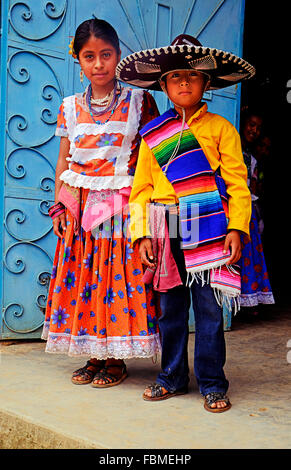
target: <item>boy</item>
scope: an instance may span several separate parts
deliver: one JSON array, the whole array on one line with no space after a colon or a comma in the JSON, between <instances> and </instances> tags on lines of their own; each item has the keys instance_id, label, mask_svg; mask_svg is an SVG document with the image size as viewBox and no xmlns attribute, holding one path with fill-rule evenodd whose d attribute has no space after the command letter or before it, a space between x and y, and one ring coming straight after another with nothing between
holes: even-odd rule
<instances>
[{"instance_id":1,"label":"boy","mask_svg":"<svg viewBox=\"0 0 291 470\"><path fill-rule=\"evenodd\" d=\"M140 132L142 139L130 200L132 241L139 241L141 260L153 274L154 285L160 292L160 302L161 314L159 323L162 345L161 371L154 384L146 388L143 398L152 402L187 393L189 378L187 350L190 295L191 290L195 319L195 354L194 369L200 392L203 396L205 409L212 412L221 412L229 409L231 404L226 394L229 384L224 374L225 352L222 305L224 301L236 301L240 292L240 275L235 264L241 255L240 238L241 232L249 235L249 224L251 212L251 199L247 184L247 172L243 160L239 135L235 129L226 119L207 111L207 105L200 100L206 90L229 86L253 75L255 71L250 64L228 53L204 47L194 38L188 35L180 35L167 47L137 52L121 61L117 68L117 78L137 86L150 89L162 89L175 106L145 126ZM159 234L155 227L161 223L165 225L165 241L157 243L156 238ZM146 209L147 203L154 203L157 215L148 220ZM171 236L176 226L177 237ZM173 279L179 278L173 286Z\"/></svg>"}]
</instances>

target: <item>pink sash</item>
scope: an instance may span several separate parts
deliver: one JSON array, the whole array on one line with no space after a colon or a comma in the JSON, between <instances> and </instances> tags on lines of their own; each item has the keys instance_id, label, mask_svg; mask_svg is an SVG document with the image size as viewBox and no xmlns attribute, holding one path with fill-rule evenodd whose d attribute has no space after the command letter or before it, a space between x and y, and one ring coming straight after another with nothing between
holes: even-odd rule
<instances>
[{"instance_id":1,"label":"pink sash","mask_svg":"<svg viewBox=\"0 0 291 470\"><path fill-rule=\"evenodd\" d=\"M143 276L143 282L147 284L153 283L153 289L159 292L165 292L177 286L182 285L182 283L176 262L171 251L170 241L167 224L165 216L165 207L157 205L151 204L150 209L150 224L152 236L152 243L153 253L156 263L156 267L153 269L149 267L146 270Z\"/></svg>"},{"instance_id":2,"label":"pink sash","mask_svg":"<svg viewBox=\"0 0 291 470\"><path fill-rule=\"evenodd\" d=\"M105 221L111 218L116 214L121 212L128 203L131 190L131 187L127 187L119 190L109 190L111 189L100 191L90 191L88 195L82 218L82 228L86 231L91 231Z\"/></svg>"},{"instance_id":3,"label":"pink sash","mask_svg":"<svg viewBox=\"0 0 291 470\"><path fill-rule=\"evenodd\" d=\"M81 226L86 231L92 230L105 221L124 209L128 202L131 190L131 187L126 187L119 190L106 190L100 191L90 190L87 199L83 214L81 220L81 192L80 188L74 188L63 182L59 193L58 200L63 203L70 212L74 219L74 232L78 233Z\"/></svg>"}]
</instances>

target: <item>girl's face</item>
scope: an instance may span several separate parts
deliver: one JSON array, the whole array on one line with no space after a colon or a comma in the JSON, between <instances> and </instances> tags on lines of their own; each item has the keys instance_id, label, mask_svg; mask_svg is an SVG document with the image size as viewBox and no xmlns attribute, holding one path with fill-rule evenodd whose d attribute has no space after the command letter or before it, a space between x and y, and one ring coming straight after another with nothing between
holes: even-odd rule
<instances>
[{"instance_id":1,"label":"girl's face","mask_svg":"<svg viewBox=\"0 0 291 470\"><path fill-rule=\"evenodd\" d=\"M166 75L166 86L168 95L171 100L175 104L186 109L194 114L199 109L201 100L204 92L207 88L208 84L205 74L193 70L182 70L180 71L175 71L171 72Z\"/></svg>"},{"instance_id":2,"label":"girl's face","mask_svg":"<svg viewBox=\"0 0 291 470\"><path fill-rule=\"evenodd\" d=\"M107 93L112 90L115 76L115 70L120 58L120 52L118 55L116 50L111 43L105 41L92 35L84 45L79 54L79 63L85 75L91 83L93 91L102 91Z\"/></svg>"},{"instance_id":3,"label":"girl's face","mask_svg":"<svg viewBox=\"0 0 291 470\"><path fill-rule=\"evenodd\" d=\"M262 124L262 119L258 116L253 115L248 118L247 119L244 126L243 133L243 137L246 142L252 144L260 135Z\"/></svg>"}]
</instances>

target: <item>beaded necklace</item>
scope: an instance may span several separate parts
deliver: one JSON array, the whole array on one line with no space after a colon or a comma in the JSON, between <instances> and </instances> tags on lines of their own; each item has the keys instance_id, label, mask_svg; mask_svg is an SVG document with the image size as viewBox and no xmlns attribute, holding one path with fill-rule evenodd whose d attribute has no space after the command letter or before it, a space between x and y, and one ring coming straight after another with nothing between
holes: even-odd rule
<instances>
[{"instance_id":1,"label":"beaded necklace","mask_svg":"<svg viewBox=\"0 0 291 470\"><path fill-rule=\"evenodd\" d=\"M108 104L112 102L112 101L114 93L114 87L111 92L106 95L105 97L99 99L95 99L91 98L91 104L96 105L102 107L106 107L106 105L110 105Z\"/></svg>"},{"instance_id":2,"label":"beaded necklace","mask_svg":"<svg viewBox=\"0 0 291 470\"><path fill-rule=\"evenodd\" d=\"M107 123L110 119L114 112L116 108L118 103L119 97L117 97L117 80L116 80L114 88L113 97L111 102L110 103L106 108L99 112L92 109L91 101L92 97L92 90L91 83L88 87L87 93L86 96L86 101L91 117L96 124L98 125ZM94 113L96 116L100 116L110 111L111 108L111 112L107 120L106 119L103 123L99 120L95 120Z\"/></svg>"}]
</instances>

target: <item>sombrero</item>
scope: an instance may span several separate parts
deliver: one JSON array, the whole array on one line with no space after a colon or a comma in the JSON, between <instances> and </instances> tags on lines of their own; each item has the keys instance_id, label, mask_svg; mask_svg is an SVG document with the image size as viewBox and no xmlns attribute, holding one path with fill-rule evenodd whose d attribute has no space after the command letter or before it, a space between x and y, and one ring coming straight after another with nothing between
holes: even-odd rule
<instances>
[{"instance_id":1,"label":"sombrero","mask_svg":"<svg viewBox=\"0 0 291 470\"><path fill-rule=\"evenodd\" d=\"M147 89L154 90L162 90L159 81L165 74L171 71L178 70L196 70L205 73L210 77L211 81L209 89L218 89L233 85L250 78L255 74L255 68L245 60L231 53L213 48L205 47L195 38L189 35L181 34L175 38L170 46L156 48L143 50L133 53L121 60L116 69L116 78L128 84Z\"/></svg>"}]
</instances>

